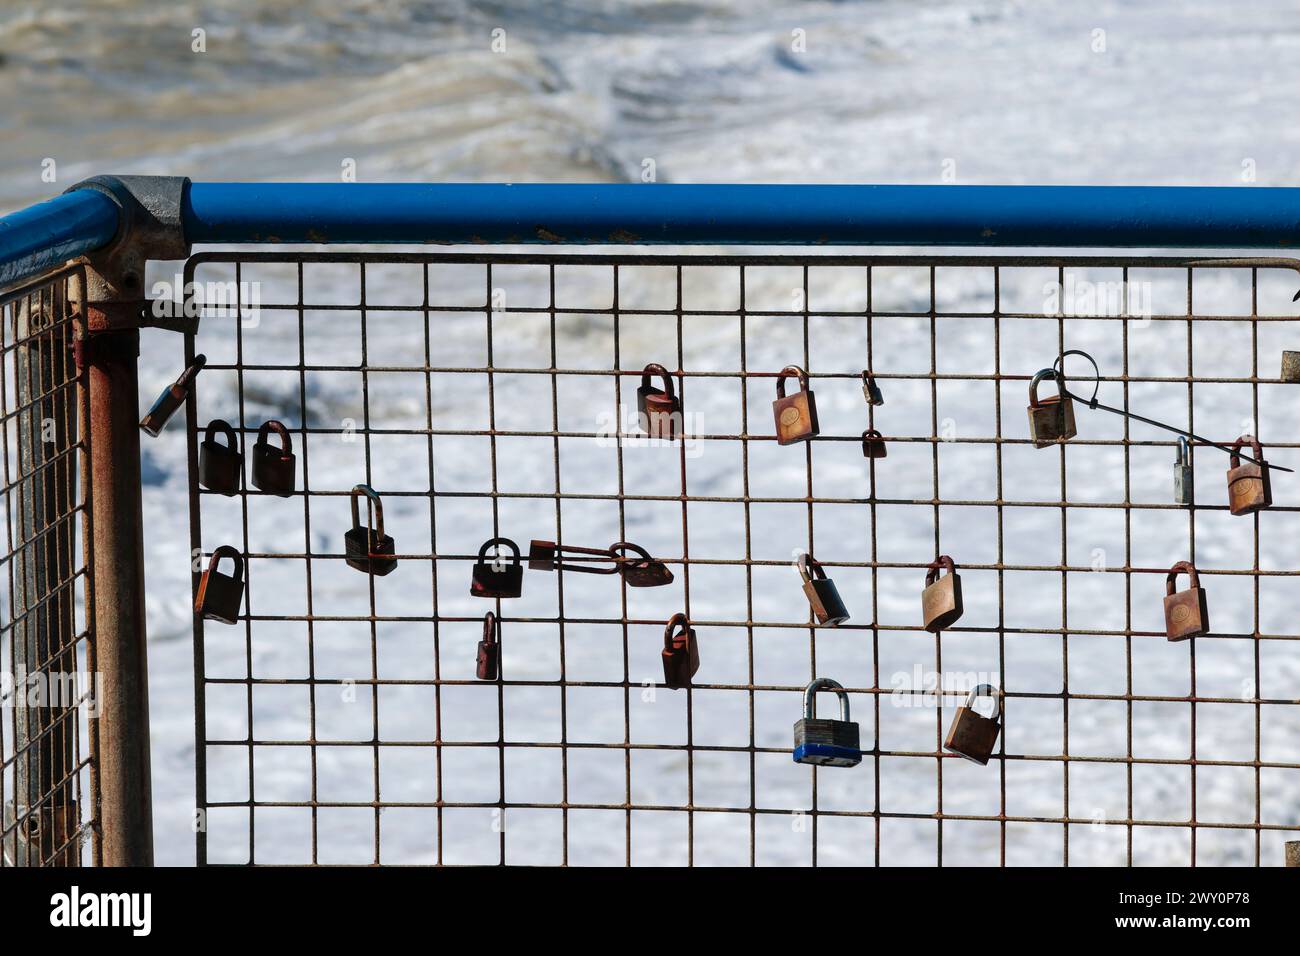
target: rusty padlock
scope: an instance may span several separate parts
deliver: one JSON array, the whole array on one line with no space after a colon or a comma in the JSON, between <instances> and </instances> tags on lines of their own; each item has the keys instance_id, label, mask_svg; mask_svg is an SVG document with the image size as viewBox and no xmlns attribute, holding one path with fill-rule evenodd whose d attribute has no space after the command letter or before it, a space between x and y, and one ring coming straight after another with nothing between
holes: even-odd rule
<instances>
[{"instance_id":1,"label":"rusty padlock","mask_svg":"<svg viewBox=\"0 0 1300 956\"><path fill-rule=\"evenodd\" d=\"M798 559L797 568L803 582L803 589L817 622L824 625L834 626L849 620L850 615L840 597L837 589L820 564L809 553L802 553Z\"/></svg>"},{"instance_id":2,"label":"rusty padlock","mask_svg":"<svg viewBox=\"0 0 1300 956\"><path fill-rule=\"evenodd\" d=\"M1300 382L1300 351L1284 350L1282 354L1281 370L1280 377L1282 382L1291 383Z\"/></svg>"},{"instance_id":3,"label":"rusty padlock","mask_svg":"<svg viewBox=\"0 0 1300 956\"><path fill-rule=\"evenodd\" d=\"M1229 446L1232 450L1227 478L1230 513L1234 515L1251 514L1272 506L1271 483L1268 464L1264 461L1262 446L1253 436L1243 435ZM1243 445L1249 445L1256 462L1242 462L1238 453Z\"/></svg>"},{"instance_id":4,"label":"rusty padlock","mask_svg":"<svg viewBox=\"0 0 1300 956\"><path fill-rule=\"evenodd\" d=\"M140 423L140 428L152 437L156 437L187 398L194 379L206 364L206 357L201 354L195 357L192 363L174 382L161 392Z\"/></svg>"},{"instance_id":5,"label":"rusty padlock","mask_svg":"<svg viewBox=\"0 0 1300 956\"><path fill-rule=\"evenodd\" d=\"M637 393L640 428L651 438L672 439L681 435L682 406L674 391L673 379L662 365L651 363L643 371L641 385ZM660 376L666 389L657 389L650 384L652 375Z\"/></svg>"},{"instance_id":6,"label":"rusty padlock","mask_svg":"<svg viewBox=\"0 0 1300 956\"><path fill-rule=\"evenodd\" d=\"M1180 561L1173 566L1168 574L1164 604L1167 637L1169 641L1180 641L1208 633L1210 627L1205 590L1199 586L1199 577L1196 569L1190 562ZM1189 589L1175 592L1177 575L1185 571L1189 577Z\"/></svg>"},{"instance_id":7,"label":"rusty padlock","mask_svg":"<svg viewBox=\"0 0 1300 956\"><path fill-rule=\"evenodd\" d=\"M1174 467L1174 503L1189 505L1194 504L1194 473L1190 455L1190 444L1186 437L1180 436L1178 440L1178 449Z\"/></svg>"},{"instance_id":8,"label":"rusty padlock","mask_svg":"<svg viewBox=\"0 0 1300 956\"><path fill-rule=\"evenodd\" d=\"M394 539L385 533L382 503L378 494L367 484L358 484L351 490L350 497L352 528L345 533L345 557L347 565L361 571L378 576L386 575L395 569L397 562ZM373 528L369 525L369 517L364 525L360 519L359 496L365 496L368 502L368 510L373 512L375 524Z\"/></svg>"},{"instance_id":9,"label":"rusty padlock","mask_svg":"<svg viewBox=\"0 0 1300 956\"><path fill-rule=\"evenodd\" d=\"M483 622L482 640L478 643L476 670L477 678L483 680L497 680L499 675L500 634L501 630L500 621L493 612L489 611L485 616Z\"/></svg>"},{"instance_id":10,"label":"rusty padlock","mask_svg":"<svg viewBox=\"0 0 1300 956\"><path fill-rule=\"evenodd\" d=\"M612 545L608 550L616 556L618 570L629 587L655 587L670 584L674 579L672 572L664 563L654 558L644 549L634 543L626 542L619 542ZM637 557L629 558L624 555L628 551L636 553Z\"/></svg>"},{"instance_id":11,"label":"rusty padlock","mask_svg":"<svg viewBox=\"0 0 1300 956\"><path fill-rule=\"evenodd\" d=\"M812 438L819 434L819 426L814 394L810 389L808 375L801 367L790 365L781 370L776 382L777 399L772 403L778 445L787 445ZM800 391L790 396L786 396L786 377L797 377Z\"/></svg>"},{"instance_id":12,"label":"rusty padlock","mask_svg":"<svg viewBox=\"0 0 1300 956\"><path fill-rule=\"evenodd\" d=\"M1063 386L1063 380L1054 368L1042 369L1034 375L1029 386L1029 400L1028 413L1030 437L1036 447L1043 448L1055 443L1059 439L1069 440L1077 435L1072 399L1059 393ZM1039 383L1050 377L1057 384L1058 394L1040 400L1037 394Z\"/></svg>"},{"instance_id":13,"label":"rusty padlock","mask_svg":"<svg viewBox=\"0 0 1300 956\"><path fill-rule=\"evenodd\" d=\"M620 572L619 561L611 549L590 548L537 539L533 539L530 544L528 566L531 570L548 571L561 571L608 575ZM605 562L609 562L608 566L602 566Z\"/></svg>"},{"instance_id":14,"label":"rusty padlock","mask_svg":"<svg viewBox=\"0 0 1300 956\"><path fill-rule=\"evenodd\" d=\"M805 688L803 717L794 723L794 762L824 766L850 767L861 763L859 724L851 721L849 699L840 683L828 678L816 678ZM815 718L815 694L821 688L832 690L839 698L840 720Z\"/></svg>"},{"instance_id":15,"label":"rusty padlock","mask_svg":"<svg viewBox=\"0 0 1300 956\"><path fill-rule=\"evenodd\" d=\"M664 635L664 647L661 654L663 666L665 685L672 689L682 689L689 686L700 665L697 637L695 631L684 613L676 613L667 623Z\"/></svg>"},{"instance_id":16,"label":"rusty padlock","mask_svg":"<svg viewBox=\"0 0 1300 956\"><path fill-rule=\"evenodd\" d=\"M252 454L252 482L258 489L282 497L290 497L296 489L296 461L287 427L277 420L271 420L263 423L259 430ZM279 439L278 447L267 440L273 431Z\"/></svg>"},{"instance_id":17,"label":"rusty padlock","mask_svg":"<svg viewBox=\"0 0 1300 956\"><path fill-rule=\"evenodd\" d=\"M972 690L965 704L958 707L944 744L944 749L981 765L986 765L995 747L1000 730L1001 703L999 690L988 684L980 684ZM993 700L993 711L991 717L985 717L973 708L976 698L986 693Z\"/></svg>"},{"instance_id":18,"label":"rusty padlock","mask_svg":"<svg viewBox=\"0 0 1300 956\"><path fill-rule=\"evenodd\" d=\"M876 381L874 374L869 370L863 370L862 375L863 391L864 397L868 405L875 406L880 406L884 404L884 400L883 395Z\"/></svg>"},{"instance_id":19,"label":"rusty padlock","mask_svg":"<svg viewBox=\"0 0 1300 956\"><path fill-rule=\"evenodd\" d=\"M521 596L523 569L518 546L510 538L496 537L485 542L479 550L476 562L472 569L471 596L490 599L499 598L517 598ZM502 547L510 551L512 555L508 563L502 563L500 551ZM496 548L496 557L490 562L486 555L490 548Z\"/></svg>"},{"instance_id":20,"label":"rusty padlock","mask_svg":"<svg viewBox=\"0 0 1300 956\"><path fill-rule=\"evenodd\" d=\"M207 568L203 573L199 585L193 610L204 618L232 625L237 623L244 591L244 559L235 547L223 545L214 550ZM222 557L230 557L233 563L233 575L222 574L217 568Z\"/></svg>"},{"instance_id":21,"label":"rusty padlock","mask_svg":"<svg viewBox=\"0 0 1300 956\"><path fill-rule=\"evenodd\" d=\"M887 457L887 446L883 437L877 429L869 429L863 432L862 441L863 454L865 458L876 459Z\"/></svg>"},{"instance_id":22,"label":"rusty padlock","mask_svg":"<svg viewBox=\"0 0 1300 956\"><path fill-rule=\"evenodd\" d=\"M206 427L199 453L199 483L209 489L227 496L235 496L239 491L243 468L243 457L238 446L238 437L232 426L224 420L214 419ZM226 437L225 444L217 440L218 431Z\"/></svg>"},{"instance_id":23,"label":"rusty padlock","mask_svg":"<svg viewBox=\"0 0 1300 956\"><path fill-rule=\"evenodd\" d=\"M924 629L933 632L938 632L952 625L962 616L964 609L960 577L957 573L952 558L946 555L941 555L928 566L922 598ZM942 569L947 569L948 575L941 576Z\"/></svg>"}]
</instances>

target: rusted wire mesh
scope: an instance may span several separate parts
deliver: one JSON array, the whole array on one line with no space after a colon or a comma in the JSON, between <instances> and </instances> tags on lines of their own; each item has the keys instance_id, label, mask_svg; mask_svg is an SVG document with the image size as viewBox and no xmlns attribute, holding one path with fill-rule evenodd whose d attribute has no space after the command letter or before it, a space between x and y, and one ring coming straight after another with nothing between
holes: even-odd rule
<instances>
[{"instance_id":1,"label":"rusted wire mesh","mask_svg":"<svg viewBox=\"0 0 1300 956\"><path fill-rule=\"evenodd\" d=\"M4 536L0 620L0 794L4 820L0 826L0 866L68 866L98 860L93 780L94 638L85 607L94 594L82 547L90 539L89 516L82 479L90 440L81 433L86 395L72 349L79 321L68 294L85 280L81 269L68 269L0 295L0 407Z\"/></svg>"},{"instance_id":2,"label":"rusted wire mesh","mask_svg":"<svg viewBox=\"0 0 1300 956\"><path fill-rule=\"evenodd\" d=\"M1085 348L1100 362L1102 399L1224 442L1258 434L1271 461L1294 466L1296 386L1280 381L1281 351L1297 342L1294 261L1116 257L961 257L210 253L186 266L209 303L188 352L209 357L190 407L191 517L196 579L217 546L233 545L247 560L245 599L235 627L195 618L200 863L1281 864L1283 842L1300 830L1300 655L1295 620L1297 479L1274 475L1274 507L1250 518L1229 516L1222 452L1194 446L1195 505L1174 504L1172 435L1076 404L1079 437L1043 450L1028 441L1027 382L1066 349ZM634 541L674 570L671 586L629 589L619 576L526 570L521 599L482 601L468 591L481 543L497 536L597 548ZM791 727L814 675L847 687L865 754L859 767L816 769L791 762ZM379 492L399 563L391 575L371 578L344 563L350 489L364 482ZM983 768L942 751L954 707L980 682L1003 689L1003 728L991 761ZM1180 559L1195 562L1208 596L1213 633L1184 643L1167 642L1162 612L1166 573ZM781 448L774 439L775 378L790 363L808 369L822 424L815 441ZM683 402L685 439L649 443L635 426L636 394L646 364L665 365ZM247 484L248 459L261 424L272 418L287 426L298 462L293 496L270 496ZM196 471L201 431L211 419L227 419L240 437L246 477L233 497L201 489ZM965 584L965 616L938 635L922 629L920 595L928 563L950 554ZM667 690L659 664L664 622L682 610L698 633L701 667L690 690ZM828 570L852 616L838 628L813 627L793 560L806 549ZM474 656L488 609L502 623L500 679L476 680ZM864 458L862 432L882 432L888 457ZM873 370L885 404L864 401L862 370Z\"/></svg>"}]
</instances>

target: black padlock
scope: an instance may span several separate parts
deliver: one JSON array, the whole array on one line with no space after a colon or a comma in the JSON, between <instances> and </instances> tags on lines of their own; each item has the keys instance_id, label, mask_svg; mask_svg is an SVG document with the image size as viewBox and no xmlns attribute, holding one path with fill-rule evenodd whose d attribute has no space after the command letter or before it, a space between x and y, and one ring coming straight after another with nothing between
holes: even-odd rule
<instances>
[{"instance_id":1,"label":"black padlock","mask_svg":"<svg viewBox=\"0 0 1300 956\"><path fill-rule=\"evenodd\" d=\"M220 546L213 553L209 563L200 580L194 606L195 612L204 618L232 625L237 623L244 591L244 559L238 550L231 546ZM217 567L222 557L231 557L234 566L232 575L222 574Z\"/></svg>"},{"instance_id":2,"label":"black padlock","mask_svg":"<svg viewBox=\"0 0 1300 956\"><path fill-rule=\"evenodd\" d=\"M500 629L501 630L500 620L490 611L484 616L482 640L478 643L476 671L477 678L483 680L497 680L499 675Z\"/></svg>"},{"instance_id":3,"label":"black padlock","mask_svg":"<svg viewBox=\"0 0 1300 956\"><path fill-rule=\"evenodd\" d=\"M884 404L884 400L883 395L876 381L874 374L869 370L863 370L862 374L863 390L864 397L869 405L874 406L880 406Z\"/></svg>"},{"instance_id":4,"label":"black padlock","mask_svg":"<svg viewBox=\"0 0 1300 956\"><path fill-rule=\"evenodd\" d=\"M828 678L816 678L807 686L804 696L804 717L794 723L794 745L793 758L795 762L815 765L849 767L861 763L859 724L851 721L848 697L841 684ZM839 698L840 720L815 718L815 697L817 690L822 688L831 689Z\"/></svg>"},{"instance_id":5,"label":"black padlock","mask_svg":"<svg viewBox=\"0 0 1300 956\"><path fill-rule=\"evenodd\" d=\"M863 432L862 441L863 454L865 458L876 459L887 457L887 446L883 437L877 429L868 429Z\"/></svg>"},{"instance_id":6,"label":"black padlock","mask_svg":"<svg viewBox=\"0 0 1300 956\"><path fill-rule=\"evenodd\" d=\"M802 553L798 559L797 568L803 582L804 591L816 619L821 624L834 626L849 620L850 615L842 601L834 584L827 576L820 563L806 553Z\"/></svg>"},{"instance_id":7,"label":"black padlock","mask_svg":"<svg viewBox=\"0 0 1300 956\"><path fill-rule=\"evenodd\" d=\"M252 482L260 490L283 497L290 497L296 489L296 462L288 429L278 420L269 420L260 426L252 454ZM279 439L278 447L267 440L273 431Z\"/></svg>"},{"instance_id":8,"label":"black padlock","mask_svg":"<svg viewBox=\"0 0 1300 956\"><path fill-rule=\"evenodd\" d=\"M516 598L521 596L523 569L518 546L509 538L497 537L485 542L479 550L476 562L472 569L471 596L483 598ZM511 561L503 564L500 557L500 549L504 545L512 554ZM497 556L491 563L487 558L488 549L497 547Z\"/></svg>"},{"instance_id":9,"label":"black padlock","mask_svg":"<svg viewBox=\"0 0 1300 956\"><path fill-rule=\"evenodd\" d=\"M699 653L696 633L684 613L676 613L667 623L664 636L664 647L661 654L666 686L673 689L682 689L689 686L700 665Z\"/></svg>"},{"instance_id":10,"label":"black padlock","mask_svg":"<svg viewBox=\"0 0 1300 956\"><path fill-rule=\"evenodd\" d=\"M157 437L170 419L186 400L194 379L206 364L206 357L201 354L196 356L191 365L174 382L161 392L140 423L140 428L152 437Z\"/></svg>"},{"instance_id":11,"label":"black padlock","mask_svg":"<svg viewBox=\"0 0 1300 956\"><path fill-rule=\"evenodd\" d=\"M199 453L199 483L208 489L227 496L235 496L239 490L243 467L243 457L238 446L238 437L232 426L224 420L214 419L207 425ZM224 444L217 440L216 433L221 432L227 438Z\"/></svg>"},{"instance_id":12,"label":"black padlock","mask_svg":"<svg viewBox=\"0 0 1300 956\"><path fill-rule=\"evenodd\" d=\"M383 509L379 495L368 485L358 484L351 491L350 497L353 528L345 533L345 553L348 566L376 576L386 575L395 569L397 562L394 539L384 533ZM368 499L368 509L374 513L374 527L361 522L358 497L363 495Z\"/></svg>"},{"instance_id":13,"label":"black padlock","mask_svg":"<svg viewBox=\"0 0 1300 956\"><path fill-rule=\"evenodd\" d=\"M655 559L646 551L638 545L628 542L619 542L610 546L609 551L615 554L618 562L618 569L626 583L632 587L655 587L670 584L674 579L672 572L664 563ZM638 556L633 558L622 556L627 551L633 552Z\"/></svg>"}]
</instances>

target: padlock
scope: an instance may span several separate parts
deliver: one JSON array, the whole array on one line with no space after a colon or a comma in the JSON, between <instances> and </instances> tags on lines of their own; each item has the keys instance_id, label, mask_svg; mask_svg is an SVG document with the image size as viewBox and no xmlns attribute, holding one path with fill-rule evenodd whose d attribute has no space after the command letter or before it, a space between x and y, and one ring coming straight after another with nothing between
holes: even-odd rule
<instances>
[{"instance_id":1,"label":"padlock","mask_svg":"<svg viewBox=\"0 0 1300 956\"><path fill-rule=\"evenodd\" d=\"M810 389L808 375L801 367L790 365L781 370L776 382L777 398L773 403L773 409L778 445L787 445L812 438L820 432L814 394ZM800 390L787 398L785 380L791 376L797 377Z\"/></svg>"},{"instance_id":2,"label":"padlock","mask_svg":"<svg viewBox=\"0 0 1300 956\"><path fill-rule=\"evenodd\" d=\"M859 724L850 721L850 706L847 694L839 683L828 678L816 678L807 687L804 694L804 717L794 723L794 762L824 766L849 767L861 763ZM817 690L822 688L833 690L839 699L840 720L815 718L815 697Z\"/></svg>"},{"instance_id":3,"label":"padlock","mask_svg":"<svg viewBox=\"0 0 1300 956\"><path fill-rule=\"evenodd\" d=\"M953 625L962 615L964 610L960 577L956 572L954 561L948 555L941 555L928 566L922 598L924 628L934 633ZM941 571L946 568L949 573L941 577Z\"/></svg>"},{"instance_id":4,"label":"padlock","mask_svg":"<svg viewBox=\"0 0 1300 956\"><path fill-rule=\"evenodd\" d=\"M617 567L627 585L633 587L655 587L670 584L674 579L672 572L664 563L655 559L641 547L629 542L618 542L609 548L618 561ZM638 556L634 558L625 557L624 552L632 551Z\"/></svg>"},{"instance_id":5,"label":"padlock","mask_svg":"<svg viewBox=\"0 0 1300 956\"><path fill-rule=\"evenodd\" d=\"M353 526L345 535L345 553L348 566L373 575L381 576L389 574L397 564L394 539L385 534L382 504L379 496L369 485L359 484L352 489L350 496L352 522ZM362 524L359 511L359 498L362 494L368 499L369 509L373 510L375 525L373 529L368 524Z\"/></svg>"},{"instance_id":6,"label":"padlock","mask_svg":"<svg viewBox=\"0 0 1300 956\"><path fill-rule=\"evenodd\" d=\"M877 383L873 373L869 370L863 370L862 374L863 390L864 397L868 405L875 406L880 406L884 404L883 394Z\"/></svg>"},{"instance_id":7,"label":"padlock","mask_svg":"<svg viewBox=\"0 0 1300 956\"><path fill-rule=\"evenodd\" d=\"M199 452L199 483L209 489L231 497L238 493L243 470L243 457L238 446L238 437L230 424L224 420L214 419L207 425ZM218 441L215 434L219 431L226 436L225 443Z\"/></svg>"},{"instance_id":8,"label":"padlock","mask_svg":"<svg viewBox=\"0 0 1300 956\"><path fill-rule=\"evenodd\" d=\"M1190 505L1194 503L1194 473L1190 456L1190 444L1186 437L1180 436L1178 440L1178 449L1174 467L1174 503L1179 504Z\"/></svg>"},{"instance_id":9,"label":"padlock","mask_svg":"<svg viewBox=\"0 0 1300 956\"><path fill-rule=\"evenodd\" d=\"M887 447L883 436L875 429L869 429L863 432L862 441L863 454L865 458L876 459L887 457Z\"/></svg>"},{"instance_id":10,"label":"padlock","mask_svg":"<svg viewBox=\"0 0 1300 956\"><path fill-rule=\"evenodd\" d=\"M1284 350L1282 354L1281 373L1280 377L1283 382L1290 383L1300 382L1300 351L1294 351Z\"/></svg>"},{"instance_id":11,"label":"padlock","mask_svg":"<svg viewBox=\"0 0 1300 956\"><path fill-rule=\"evenodd\" d=\"M206 364L206 357L201 354L196 356L191 365L172 384L162 391L140 423L140 428L152 437L156 437L187 398L193 380Z\"/></svg>"},{"instance_id":12,"label":"padlock","mask_svg":"<svg viewBox=\"0 0 1300 956\"><path fill-rule=\"evenodd\" d=\"M523 569L518 546L510 539L503 537L488 539L481 547L472 570L471 596L483 598L517 598L521 596ZM501 547L508 549L512 556L508 563L503 563L500 554ZM489 548L496 548L496 558L490 562L487 557Z\"/></svg>"},{"instance_id":13,"label":"padlock","mask_svg":"<svg viewBox=\"0 0 1300 956\"><path fill-rule=\"evenodd\" d=\"M590 548L566 544L562 545L549 541L533 539L530 544L528 563L529 569L543 571L564 571L605 575L616 573L620 570L618 560L611 549ZM562 560L565 555L572 557L569 561ZM598 566L597 561L601 565L608 561L608 566Z\"/></svg>"},{"instance_id":14,"label":"padlock","mask_svg":"<svg viewBox=\"0 0 1300 956\"><path fill-rule=\"evenodd\" d=\"M1042 369L1034 375L1029 386L1029 400L1028 413L1030 438L1038 448L1046 447L1061 439L1067 440L1077 435L1072 399L1060 394L1039 400L1037 393L1039 383L1048 377L1057 383L1058 393L1064 384L1055 369Z\"/></svg>"},{"instance_id":15,"label":"padlock","mask_svg":"<svg viewBox=\"0 0 1300 956\"><path fill-rule=\"evenodd\" d=\"M664 635L664 647L662 651L662 659L665 685L673 689L682 689L689 686L700 665L697 636L684 613L676 613L667 623Z\"/></svg>"},{"instance_id":16,"label":"padlock","mask_svg":"<svg viewBox=\"0 0 1300 956\"><path fill-rule=\"evenodd\" d=\"M499 675L500 634L501 628L500 621L493 612L489 611L485 616L483 622L482 640L478 643L476 670L477 678L483 680L497 680Z\"/></svg>"},{"instance_id":17,"label":"padlock","mask_svg":"<svg viewBox=\"0 0 1300 956\"><path fill-rule=\"evenodd\" d=\"M1210 627L1205 590L1199 586L1199 577L1196 569L1190 562L1182 561L1175 564L1168 573L1164 606L1167 637L1169 641L1180 641L1208 633ZM1177 574L1185 571L1189 577L1189 589L1175 592Z\"/></svg>"},{"instance_id":18,"label":"padlock","mask_svg":"<svg viewBox=\"0 0 1300 956\"><path fill-rule=\"evenodd\" d=\"M798 559L797 567L803 582L803 588L817 622L824 625L834 626L849 620L850 615L842 601L834 584L827 576L820 563L807 553L802 553Z\"/></svg>"},{"instance_id":19,"label":"padlock","mask_svg":"<svg viewBox=\"0 0 1300 956\"><path fill-rule=\"evenodd\" d=\"M653 363L646 366L643 372L641 385L637 394L640 427L652 438L671 439L678 437L681 432L680 424L682 409L680 400L676 397L672 378L663 366ZM652 374L661 377L666 388L662 390L655 388L650 384Z\"/></svg>"},{"instance_id":20,"label":"padlock","mask_svg":"<svg viewBox=\"0 0 1300 956\"><path fill-rule=\"evenodd\" d=\"M271 420L263 423L259 430L252 454L252 482L260 490L283 497L290 497L296 489L296 462L289 433L286 427L279 421ZM268 440L271 432L275 433L280 441L278 447Z\"/></svg>"},{"instance_id":21,"label":"padlock","mask_svg":"<svg viewBox=\"0 0 1300 956\"><path fill-rule=\"evenodd\" d=\"M214 550L207 568L202 574L194 605L195 612L204 618L232 625L237 623L244 591L244 559L238 550L231 546L223 545ZM231 557L233 564L233 575L224 575L218 569L218 564L223 557Z\"/></svg>"},{"instance_id":22,"label":"padlock","mask_svg":"<svg viewBox=\"0 0 1300 956\"><path fill-rule=\"evenodd\" d=\"M1000 730L1000 718L1001 714L1000 693L990 684L980 684L972 690L965 704L958 707L944 744L944 749L981 765L986 765L995 747ZM991 717L985 717L974 709L975 699L985 693L993 700L993 711Z\"/></svg>"},{"instance_id":23,"label":"padlock","mask_svg":"<svg viewBox=\"0 0 1300 956\"><path fill-rule=\"evenodd\" d=\"M1272 506L1271 483L1268 464L1264 461L1262 447L1258 440L1249 435L1243 435L1229 446L1232 450L1227 478L1230 513L1234 515L1250 514ZM1249 445L1256 461L1242 463L1238 452L1243 445Z\"/></svg>"}]
</instances>

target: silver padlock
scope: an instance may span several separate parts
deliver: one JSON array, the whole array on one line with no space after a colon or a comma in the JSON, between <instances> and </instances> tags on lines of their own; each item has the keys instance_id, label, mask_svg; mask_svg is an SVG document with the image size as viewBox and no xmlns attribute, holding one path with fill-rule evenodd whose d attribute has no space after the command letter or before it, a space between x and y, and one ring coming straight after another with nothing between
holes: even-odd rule
<instances>
[{"instance_id":1,"label":"silver padlock","mask_svg":"<svg viewBox=\"0 0 1300 956\"><path fill-rule=\"evenodd\" d=\"M794 723L794 745L793 758L795 762L825 766L849 767L861 763L859 725L850 720L850 708L847 694L839 683L829 678L816 678L806 687L804 695L804 717ZM814 718L816 691L822 688L830 689L839 697L840 720Z\"/></svg>"},{"instance_id":2,"label":"silver padlock","mask_svg":"<svg viewBox=\"0 0 1300 956\"><path fill-rule=\"evenodd\" d=\"M1174 467L1174 503L1184 505L1190 505L1194 503L1194 474L1191 462L1190 451L1190 444L1186 438L1180 436L1178 440L1178 449Z\"/></svg>"}]
</instances>

